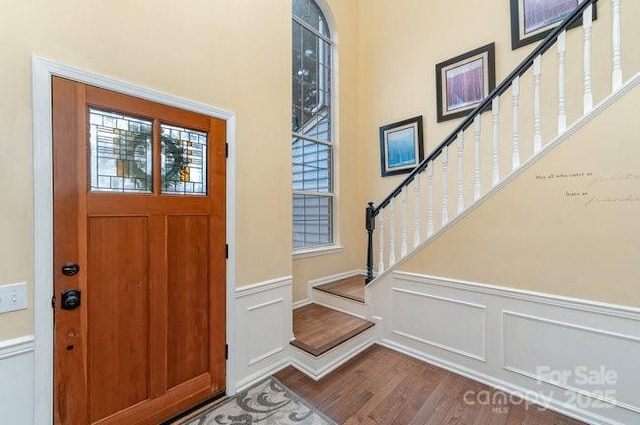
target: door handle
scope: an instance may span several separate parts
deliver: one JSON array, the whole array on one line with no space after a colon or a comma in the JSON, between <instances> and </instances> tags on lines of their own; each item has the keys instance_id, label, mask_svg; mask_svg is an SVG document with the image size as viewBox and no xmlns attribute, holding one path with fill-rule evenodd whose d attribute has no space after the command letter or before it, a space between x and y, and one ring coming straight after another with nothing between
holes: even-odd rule
<instances>
[{"instance_id":1,"label":"door handle","mask_svg":"<svg viewBox=\"0 0 640 425\"><path fill-rule=\"evenodd\" d=\"M81 304L81 291L77 289L69 289L61 294L61 308L65 310L72 310L78 308Z\"/></svg>"}]
</instances>

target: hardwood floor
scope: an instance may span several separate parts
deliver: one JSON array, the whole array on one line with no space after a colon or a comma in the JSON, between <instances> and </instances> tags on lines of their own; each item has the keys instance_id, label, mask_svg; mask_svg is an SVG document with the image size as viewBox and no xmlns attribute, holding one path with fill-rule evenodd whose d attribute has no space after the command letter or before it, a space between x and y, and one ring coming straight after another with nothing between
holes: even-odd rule
<instances>
[{"instance_id":1,"label":"hardwood floor","mask_svg":"<svg viewBox=\"0 0 640 425\"><path fill-rule=\"evenodd\" d=\"M585 425L580 422L553 412L508 396L476 382L380 346L376 344L321 380L316 382L290 366L274 375L277 379L339 424L400 424L433 425L444 424L475 425Z\"/></svg>"},{"instance_id":2,"label":"hardwood floor","mask_svg":"<svg viewBox=\"0 0 640 425\"><path fill-rule=\"evenodd\" d=\"M343 279L337 281L314 287L314 289L326 292L353 300L359 302L364 303L365 285L365 276L361 275L358 275Z\"/></svg>"},{"instance_id":3,"label":"hardwood floor","mask_svg":"<svg viewBox=\"0 0 640 425\"><path fill-rule=\"evenodd\" d=\"M372 322L315 304L310 304L293 310L293 330L295 338L291 344L315 356L319 356L374 325Z\"/></svg>"}]
</instances>

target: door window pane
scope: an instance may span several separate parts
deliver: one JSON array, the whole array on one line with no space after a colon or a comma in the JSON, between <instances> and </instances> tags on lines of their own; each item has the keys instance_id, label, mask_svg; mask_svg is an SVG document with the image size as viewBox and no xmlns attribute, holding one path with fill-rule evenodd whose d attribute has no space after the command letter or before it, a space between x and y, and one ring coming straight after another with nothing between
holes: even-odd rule
<instances>
[{"instance_id":1,"label":"door window pane","mask_svg":"<svg viewBox=\"0 0 640 425\"><path fill-rule=\"evenodd\" d=\"M205 195L207 191L207 134L199 131L162 124L161 129L162 160L161 164L162 188L162 193L189 195Z\"/></svg>"},{"instance_id":2,"label":"door window pane","mask_svg":"<svg viewBox=\"0 0 640 425\"><path fill-rule=\"evenodd\" d=\"M122 192L135 192L150 193L152 189L152 122L150 121L112 112L90 108L89 112L90 134L90 181L91 191Z\"/></svg>"}]
</instances>

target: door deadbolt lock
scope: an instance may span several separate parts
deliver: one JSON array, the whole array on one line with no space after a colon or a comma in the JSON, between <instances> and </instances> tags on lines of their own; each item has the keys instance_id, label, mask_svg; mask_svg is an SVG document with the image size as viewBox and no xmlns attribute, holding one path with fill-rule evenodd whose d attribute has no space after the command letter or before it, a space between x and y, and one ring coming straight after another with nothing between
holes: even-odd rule
<instances>
[{"instance_id":1,"label":"door deadbolt lock","mask_svg":"<svg viewBox=\"0 0 640 425\"><path fill-rule=\"evenodd\" d=\"M75 309L79 307L81 303L81 291L76 289L70 289L62 293L61 298L61 305L62 309L67 310L71 310Z\"/></svg>"},{"instance_id":2,"label":"door deadbolt lock","mask_svg":"<svg viewBox=\"0 0 640 425\"><path fill-rule=\"evenodd\" d=\"M63 265L62 270L62 274L66 276L73 276L77 274L80 270L79 264L75 263L67 263Z\"/></svg>"}]
</instances>

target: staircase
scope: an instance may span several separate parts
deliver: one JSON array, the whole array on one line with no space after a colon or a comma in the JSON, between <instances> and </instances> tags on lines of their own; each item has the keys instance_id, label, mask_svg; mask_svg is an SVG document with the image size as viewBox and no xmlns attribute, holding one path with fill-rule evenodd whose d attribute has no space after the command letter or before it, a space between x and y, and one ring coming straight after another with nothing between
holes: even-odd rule
<instances>
[{"instance_id":1,"label":"staircase","mask_svg":"<svg viewBox=\"0 0 640 425\"><path fill-rule=\"evenodd\" d=\"M562 320L578 311L585 311L585 319L595 323L615 316L626 317L616 310L607 311L600 317L600 308L573 300L549 301L547 297L462 281L430 279L399 270L400 266L521 174L529 167L593 120L640 84L639 74L623 81L621 39L621 0L602 1L582 0L577 8L528 55L387 197L377 204L370 203L366 209L367 259L365 275L336 278L312 288L311 304L294 311L294 335L291 350L292 364L317 380L360 351L376 342L519 396L540 390L540 381L530 372L519 370L505 361L505 340L508 336L515 340L519 334L507 335L507 322L530 326L533 321L541 330L550 323L559 323L557 332L566 332ZM591 412L548 397L553 409L592 423L637 423L603 419L601 411ZM610 52L598 51L597 61L592 60L592 35L610 36ZM601 21L609 18L611 31L593 31L593 9L597 3ZM638 419L624 405L620 413L610 413L609 417ZM581 67L567 66L567 56L581 55ZM604 79L594 79L594 67L601 77L606 65L608 76L605 88L597 85ZM548 357L554 361L565 361L561 351L558 357ZM580 25L568 37L566 31ZM610 408L616 401L606 400Z\"/></svg>"},{"instance_id":2,"label":"staircase","mask_svg":"<svg viewBox=\"0 0 640 425\"><path fill-rule=\"evenodd\" d=\"M595 94L592 51L593 9L597 3L601 9L609 2L582 0L576 9L539 44L399 185L377 205L371 201L366 209L367 250L366 279L367 283L377 279L392 271L449 227L457 220L513 178L520 170L563 139L572 126L581 122L591 114L600 99L594 100ZM621 42L621 0L611 0L611 25L610 80L606 98L616 93L623 86ZM584 56L578 80L575 67L567 67L568 50L572 56L577 49ZM582 46L576 46L567 37L567 31L580 23L582 28ZM555 133L548 140L543 139L552 125ZM579 99L570 96L577 88L582 92ZM601 68L603 52L599 52L597 67ZM526 120L522 119L523 111L532 112ZM551 74L554 80L550 85L546 74Z\"/></svg>"},{"instance_id":3,"label":"staircase","mask_svg":"<svg viewBox=\"0 0 640 425\"><path fill-rule=\"evenodd\" d=\"M315 379L319 379L359 352L371 345L376 338L374 323L365 318L369 316L365 296L365 276L359 273L346 277L329 278L329 281L312 287L311 303L295 309L293 313L293 328L294 338L291 342L291 353L293 365Z\"/></svg>"}]
</instances>

